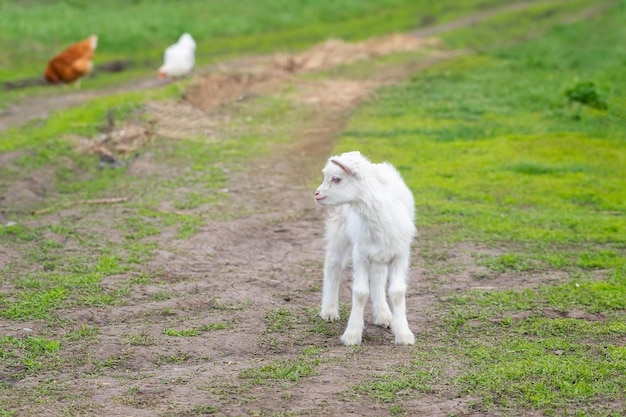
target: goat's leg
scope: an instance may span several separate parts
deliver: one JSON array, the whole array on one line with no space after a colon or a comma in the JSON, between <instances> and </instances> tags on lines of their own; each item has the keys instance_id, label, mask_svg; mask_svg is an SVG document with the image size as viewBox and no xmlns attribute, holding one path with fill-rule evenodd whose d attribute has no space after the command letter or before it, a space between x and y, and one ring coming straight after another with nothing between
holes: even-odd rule
<instances>
[{"instance_id":1,"label":"goat's leg","mask_svg":"<svg viewBox=\"0 0 626 417\"><path fill-rule=\"evenodd\" d=\"M322 303L320 315L325 321L331 321L339 319L339 295L342 271L348 264L351 254L351 245L347 238L341 223L333 222L328 224L327 237L328 243L326 249L326 254L324 266L324 274Z\"/></svg>"},{"instance_id":2,"label":"goat's leg","mask_svg":"<svg viewBox=\"0 0 626 417\"><path fill-rule=\"evenodd\" d=\"M320 312L320 317L327 321L339 320L339 289L341 285L341 273L348 263L352 250L352 246L346 235L345 226L345 222L339 217L334 216L329 218L326 224L326 258L324 262L324 287L322 291L322 309Z\"/></svg>"},{"instance_id":3,"label":"goat's leg","mask_svg":"<svg viewBox=\"0 0 626 417\"><path fill-rule=\"evenodd\" d=\"M388 269L387 264L381 263L372 263L370 271L370 286L374 317L374 323L379 326L388 327L391 325L392 317L392 313L386 299L386 288Z\"/></svg>"},{"instance_id":4,"label":"goat's leg","mask_svg":"<svg viewBox=\"0 0 626 417\"><path fill-rule=\"evenodd\" d=\"M340 340L346 345L355 345L361 343L364 326L364 311L369 297L368 266L365 261L354 258L353 261L353 275L352 298L352 306L350 316L345 331Z\"/></svg>"},{"instance_id":5,"label":"goat's leg","mask_svg":"<svg viewBox=\"0 0 626 417\"><path fill-rule=\"evenodd\" d=\"M407 345L414 344L414 336L409 328L406 313L406 307L405 298L407 286L407 277L409 265L409 259L406 255L405 257L396 257L389 266L389 278L390 282L389 293L393 314L391 325L392 331L395 337L395 345Z\"/></svg>"},{"instance_id":6,"label":"goat's leg","mask_svg":"<svg viewBox=\"0 0 626 417\"><path fill-rule=\"evenodd\" d=\"M339 319L339 293L341 281L341 274L343 267L343 261L340 253L328 251L326 258L324 268L323 292L320 316L327 321L331 321Z\"/></svg>"}]
</instances>

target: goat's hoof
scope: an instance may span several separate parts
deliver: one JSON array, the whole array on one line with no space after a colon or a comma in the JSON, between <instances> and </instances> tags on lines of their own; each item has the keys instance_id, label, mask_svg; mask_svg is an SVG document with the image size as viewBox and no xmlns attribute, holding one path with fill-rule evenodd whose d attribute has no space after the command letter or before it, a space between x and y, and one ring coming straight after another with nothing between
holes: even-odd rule
<instances>
[{"instance_id":1,"label":"goat's hoof","mask_svg":"<svg viewBox=\"0 0 626 417\"><path fill-rule=\"evenodd\" d=\"M415 339L413 333L409 330L407 330L402 332L398 332L398 334L396 334L395 340L395 344L398 345L412 345L415 343Z\"/></svg>"},{"instance_id":2,"label":"goat's hoof","mask_svg":"<svg viewBox=\"0 0 626 417\"><path fill-rule=\"evenodd\" d=\"M323 309L320 314L320 317L324 320L330 322L337 320L339 320L340 317L337 309Z\"/></svg>"},{"instance_id":3,"label":"goat's hoof","mask_svg":"<svg viewBox=\"0 0 626 417\"><path fill-rule=\"evenodd\" d=\"M344 345L348 346L361 344L362 334L361 332L354 332L350 331L350 332L346 331L341 337L340 339Z\"/></svg>"},{"instance_id":4,"label":"goat's hoof","mask_svg":"<svg viewBox=\"0 0 626 417\"><path fill-rule=\"evenodd\" d=\"M390 328L391 326L392 316L391 312L387 312L389 313L382 313L375 317L374 324L381 327Z\"/></svg>"}]
</instances>

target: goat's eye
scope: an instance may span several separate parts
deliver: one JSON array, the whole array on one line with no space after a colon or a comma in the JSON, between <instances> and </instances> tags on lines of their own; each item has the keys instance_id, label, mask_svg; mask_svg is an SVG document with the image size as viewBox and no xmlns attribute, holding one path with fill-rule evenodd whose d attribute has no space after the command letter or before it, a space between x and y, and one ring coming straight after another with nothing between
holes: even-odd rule
<instances>
[{"instance_id":1,"label":"goat's eye","mask_svg":"<svg viewBox=\"0 0 626 417\"><path fill-rule=\"evenodd\" d=\"M336 183L336 184L341 182L341 178L337 177L332 177L331 180L332 183Z\"/></svg>"}]
</instances>

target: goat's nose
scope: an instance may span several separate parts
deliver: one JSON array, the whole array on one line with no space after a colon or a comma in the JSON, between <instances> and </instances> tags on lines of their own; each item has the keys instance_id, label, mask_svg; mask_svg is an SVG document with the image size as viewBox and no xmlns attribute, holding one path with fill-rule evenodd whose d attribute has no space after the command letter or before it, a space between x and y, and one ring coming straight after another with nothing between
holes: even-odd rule
<instances>
[{"instance_id":1,"label":"goat's nose","mask_svg":"<svg viewBox=\"0 0 626 417\"><path fill-rule=\"evenodd\" d=\"M319 196L320 193L318 189L317 191L316 189L315 196Z\"/></svg>"}]
</instances>

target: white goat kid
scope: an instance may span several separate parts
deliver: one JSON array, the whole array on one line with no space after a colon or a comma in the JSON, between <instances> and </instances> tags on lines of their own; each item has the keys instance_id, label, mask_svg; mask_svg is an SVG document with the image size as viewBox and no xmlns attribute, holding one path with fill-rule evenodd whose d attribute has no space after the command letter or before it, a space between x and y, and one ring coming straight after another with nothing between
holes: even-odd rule
<instances>
[{"instance_id":1,"label":"white goat kid","mask_svg":"<svg viewBox=\"0 0 626 417\"><path fill-rule=\"evenodd\" d=\"M414 198L398 171L389 163L373 164L357 151L330 157L323 170L324 180L315 193L315 200L320 205L334 206L326 222L326 237L327 241L322 304L320 316L326 321L339 319L339 294L341 273L351 260L353 271L352 296L352 307L346 330L340 340L346 345L355 345L361 343L364 326L364 311L369 295L372 300L375 325L391 327L397 345L414 344L414 336L408 327L405 302L411 243L416 234L414 223ZM385 290L389 279L389 294L392 310L387 305Z\"/></svg>"}]
</instances>

